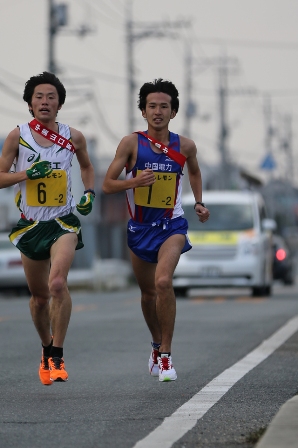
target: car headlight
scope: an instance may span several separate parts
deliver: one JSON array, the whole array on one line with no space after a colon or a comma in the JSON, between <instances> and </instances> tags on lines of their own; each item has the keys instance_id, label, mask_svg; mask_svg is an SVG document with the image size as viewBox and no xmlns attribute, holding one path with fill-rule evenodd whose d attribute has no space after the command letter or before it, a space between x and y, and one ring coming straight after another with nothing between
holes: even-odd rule
<instances>
[{"instance_id":1,"label":"car headlight","mask_svg":"<svg viewBox=\"0 0 298 448\"><path fill-rule=\"evenodd\" d=\"M260 251L260 245L254 240L246 240L241 242L240 249L241 253L245 255L258 255Z\"/></svg>"}]
</instances>

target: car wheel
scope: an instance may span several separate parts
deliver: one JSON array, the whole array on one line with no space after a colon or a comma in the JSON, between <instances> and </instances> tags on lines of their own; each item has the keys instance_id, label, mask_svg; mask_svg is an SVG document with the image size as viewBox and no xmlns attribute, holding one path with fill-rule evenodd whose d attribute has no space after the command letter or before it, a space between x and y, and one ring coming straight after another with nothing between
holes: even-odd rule
<instances>
[{"instance_id":1,"label":"car wheel","mask_svg":"<svg viewBox=\"0 0 298 448\"><path fill-rule=\"evenodd\" d=\"M283 281L284 285L293 285L294 283L294 277L292 273L293 272L289 272L284 278Z\"/></svg>"},{"instance_id":2,"label":"car wheel","mask_svg":"<svg viewBox=\"0 0 298 448\"><path fill-rule=\"evenodd\" d=\"M270 296L272 293L272 289L271 285L266 285L268 286L264 287L264 292L263 296Z\"/></svg>"},{"instance_id":3,"label":"car wheel","mask_svg":"<svg viewBox=\"0 0 298 448\"><path fill-rule=\"evenodd\" d=\"M28 287L24 286L25 287L20 287L16 289L16 294L19 296L31 296L31 293Z\"/></svg>"},{"instance_id":4,"label":"car wheel","mask_svg":"<svg viewBox=\"0 0 298 448\"><path fill-rule=\"evenodd\" d=\"M261 297L270 296L272 292L271 284L266 286L258 287L252 287L252 296L255 297Z\"/></svg>"},{"instance_id":5,"label":"car wheel","mask_svg":"<svg viewBox=\"0 0 298 448\"><path fill-rule=\"evenodd\" d=\"M175 287L174 290L175 296L178 297L186 297L187 295L187 291L189 290L185 287Z\"/></svg>"}]
</instances>

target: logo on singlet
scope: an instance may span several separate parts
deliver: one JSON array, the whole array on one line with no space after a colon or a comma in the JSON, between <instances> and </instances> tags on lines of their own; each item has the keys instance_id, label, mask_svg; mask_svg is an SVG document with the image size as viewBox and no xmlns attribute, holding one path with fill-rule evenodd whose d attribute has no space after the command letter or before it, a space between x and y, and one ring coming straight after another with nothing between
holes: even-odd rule
<instances>
[{"instance_id":1,"label":"logo on singlet","mask_svg":"<svg viewBox=\"0 0 298 448\"><path fill-rule=\"evenodd\" d=\"M27 162L30 162L34 160L35 156L35 154L33 154L29 156L27 160Z\"/></svg>"}]
</instances>

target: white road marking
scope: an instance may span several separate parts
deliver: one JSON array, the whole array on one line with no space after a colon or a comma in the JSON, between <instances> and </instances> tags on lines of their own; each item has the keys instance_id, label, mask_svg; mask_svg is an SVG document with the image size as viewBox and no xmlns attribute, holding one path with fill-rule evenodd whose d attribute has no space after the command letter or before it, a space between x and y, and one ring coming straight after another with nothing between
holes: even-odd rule
<instances>
[{"instance_id":1,"label":"white road marking","mask_svg":"<svg viewBox=\"0 0 298 448\"><path fill-rule=\"evenodd\" d=\"M135 444L134 448L169 448L195 426L198 420L202 418L207 412L214 405L245 375L268 357L298 330L298 315L290 320L270 337L262 342L258 347L232 366L224 371L214 379L188 401L174 412L170 417L165 418L162 424L153 431L146 437Z\"/></svg>"}]
</instances>

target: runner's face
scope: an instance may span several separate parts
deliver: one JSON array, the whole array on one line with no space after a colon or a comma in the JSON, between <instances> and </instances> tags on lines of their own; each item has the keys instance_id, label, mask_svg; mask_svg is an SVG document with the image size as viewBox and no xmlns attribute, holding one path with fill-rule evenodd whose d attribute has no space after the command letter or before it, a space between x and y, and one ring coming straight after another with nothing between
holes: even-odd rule
<instances>
[{"instance_id":1,"label":"runner's face","mask_svg":"<svg viewBox=\"0 0 298 448\"><path fill-rule=\"evenodd\" d=\"M61 108L59 105L59 96L56 87L50 84L41 84L35 87L31 103L31 108L29 105L29 109L33 111L34 117L38 120L43 121L47 121L55 120L58 112Z\"/></svg>"},{"instance_id":2,"label":"runner's face","mask_svg":"<svg viewBox=\"0 0 298 448\"><path fill-rule=\"evenodd\" d=\"M171 110L171 98L168 94L160 92L156 92L148 94L146 101L146 109L142 111L142 115L147 121L149 125L158 130L168 126L170 119L174 118L176 114L176 111Z\"/></svg>"}]
</instances>

